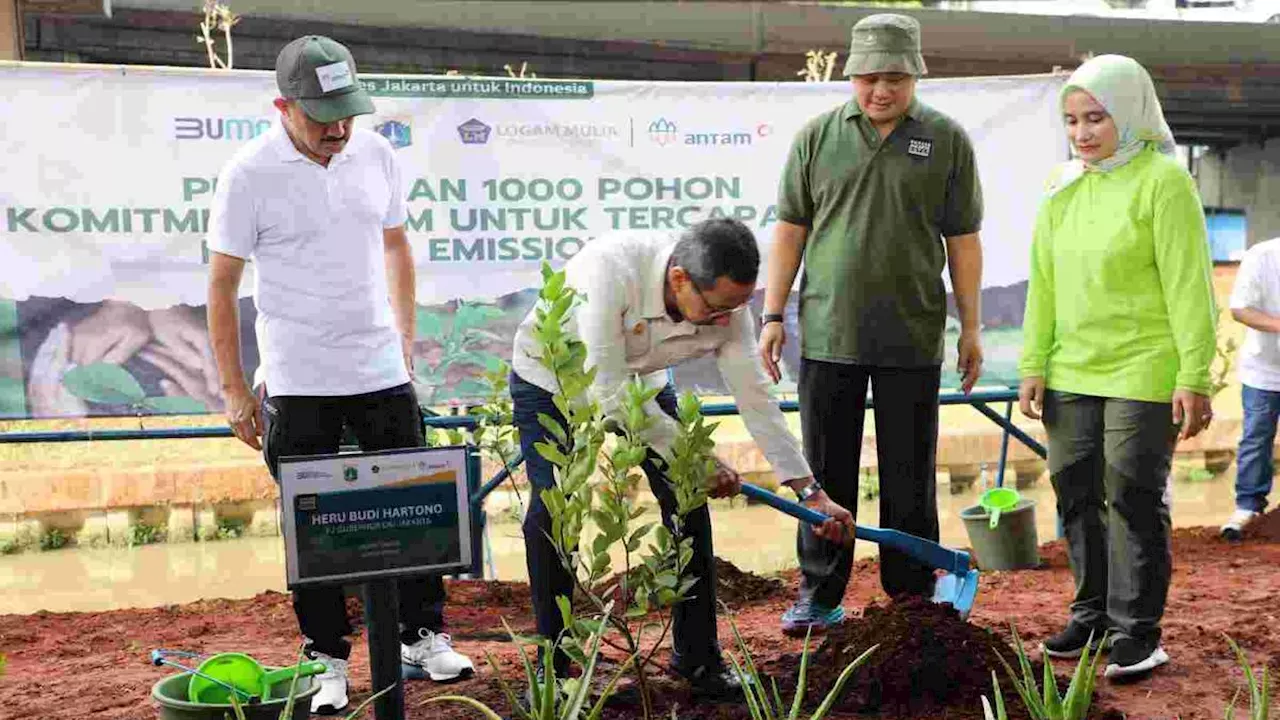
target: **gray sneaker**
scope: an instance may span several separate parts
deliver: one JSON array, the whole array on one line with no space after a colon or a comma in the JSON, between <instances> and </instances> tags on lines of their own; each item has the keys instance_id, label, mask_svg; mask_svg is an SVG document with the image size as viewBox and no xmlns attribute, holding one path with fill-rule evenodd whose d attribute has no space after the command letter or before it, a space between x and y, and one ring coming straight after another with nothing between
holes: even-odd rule
<instances>
[{"instance_id":1,"label":"gray sneaker","mask_svg":"<svg viewBox=\"0 0 1280 720\"><path fill-rule=\"evenodd\" d=\"M797 637L804 637L812 627L814 634L824 632L844 621L845 615L843 608L838 605L831 608L814 603L807 599L801 599L796 602L782 615L781 622L784 634Z\"/></svg>"}]
</instances>

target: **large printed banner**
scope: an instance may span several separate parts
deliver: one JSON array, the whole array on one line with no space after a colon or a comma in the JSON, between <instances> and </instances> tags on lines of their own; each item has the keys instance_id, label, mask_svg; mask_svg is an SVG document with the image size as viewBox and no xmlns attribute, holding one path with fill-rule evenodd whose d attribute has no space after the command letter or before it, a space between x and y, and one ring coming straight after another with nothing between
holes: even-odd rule
<instances>
[{"instance_id":1,"label":"large printed banner","mask_svg":"<svg viewBox=\"0 0 1280 720\"><path fill-rule=\"evenodd\" d=\"M616 229L675 233L706 216L735 216L754 228L766 256L774 225L777 181L792 138L808 119L851 99L847 83L711 83L568 81L416 76L366 76L379 113L357 121L389 138L403 162L418 280L417 382L424 405L471 403L484 395L483 371L510 357L513 330L534 302L544 260L557 267L586 244ZM0 64L4 170L0 184L0 416L29 417L215 412L222 408L205 326L208 209L219 170L237 148L275 123L273 73L78 65ZM1010 384L1019 343L1031 228L1040 189L1052 164L1066 157L1055 101L1062 77L1033 76L920 81L918 97L961 122L975 144L986 200L983 318L988 359L985 384ZM700 361L676 369L677 383L707 395L724 392L712 363ZM257 367L250 277L245 278L241 315L246 370ZM784 365L794 375L798 361L793 341ZM793 338L796 332L793 303L788 316ZM943 384L956 383L952 367Z\"/></svg>"}]
</instances>

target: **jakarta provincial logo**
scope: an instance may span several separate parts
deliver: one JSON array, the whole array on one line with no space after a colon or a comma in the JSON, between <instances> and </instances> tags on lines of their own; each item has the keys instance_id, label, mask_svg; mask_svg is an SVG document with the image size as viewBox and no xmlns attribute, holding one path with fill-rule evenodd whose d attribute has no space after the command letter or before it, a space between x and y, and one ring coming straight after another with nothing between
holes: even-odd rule
<instances>
[{"instance_id":1,"label":"jakarta provincial logo","mask_svg":"<svg viewBox=\"0 0 1280 720\"><path fill-rule=\"evenodd\" d=\"M412 142L411 122L408 118L400 117L394 117L375 124L374 130L387 139L394 148L398 149L410 146Z\"/></svg>"},{"instance_id":2,"label":"jakarta provincial logo","mask_svg":"<svg viewBox=\"0 0 1280 720\"><path fill-rule=\"evenodd\" d=\"M345 482L352 483L358 479L358 470L356 466L344 464L343 469L343 478Z\"/></svg>"},{"instance_id":3,"label":"jakarta provincial logo","mask_svg":"<svg viewBox=\"0 0 1280 720\"><path fill-rule=\"evenodd\" d=\"M464 144L486 144L490 136L491 130L490 126L475 118L471 118L457 127L461 142Z\"/></svg>"},{"instance_id":4,"label":"jakarta provincial logo","mask_svg":"<svg viewBox=\"0 0 1280 720\"><path fill-rule=\"evenodd\" d=\"M650 123L648 130L649 136L651 141L660 146L671 144L679 141L678 127L675 123L664 118L660 118Z\"/></svg>"}]
</instances>

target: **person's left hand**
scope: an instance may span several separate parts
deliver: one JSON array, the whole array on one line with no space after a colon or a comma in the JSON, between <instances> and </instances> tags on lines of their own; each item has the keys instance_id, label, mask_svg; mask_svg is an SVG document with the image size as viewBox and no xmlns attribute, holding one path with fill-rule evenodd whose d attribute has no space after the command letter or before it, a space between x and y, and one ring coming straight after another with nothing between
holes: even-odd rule
<instances>
[{"instance_id":1,"label":"person's left hand","mask_svg":"<svg viewBox=\"0 0 1280 720\"><path fill-rule=\"evenodd\" d=\"M967 395L977 382L982 373L983 357L979 331L962 331L958 340L957 347L958 354L957 371L961 376L961 389Z\"/></svg>"},{"instance_id":2,"label":"person's left hand","mask_svg":"<svg viewBox=\"0 0 1280 720\"><path fill-rule=\"evenodd\" d=\"M855 523L852 513L842 506L834 502L824 491L820 490L801 504L827 516L828 520L820 526L815 527L814 531L816 535L832 543L848 545L854 540Z\"/></svg>"},{"instance_id":3,"label":"person's left hand","mask_svg":"<svg viewBox=\"0 0 1280 720\"><path fill-rule=\"evenodd\" d=\"M709 479L711 486L708 493L710 497L715 498L731 497L741 492L742 477L734 470L719 459L714 457L716 471Z\"/></svg>"},{"instance_id":4,"label":"person's left hand","mask_svg":"<svg viewBox=\"0 0 1280 720\"><path fill-rule=\"evenodd\" d=\"M1212 410L1210 397L1188 390L1180 389L1174 393L1172 412L1172 422L1180 428L1178 437L1179 441L1191 438L1198 434L1208 426L1212 419Z\"/></svg>"}]
</instances>

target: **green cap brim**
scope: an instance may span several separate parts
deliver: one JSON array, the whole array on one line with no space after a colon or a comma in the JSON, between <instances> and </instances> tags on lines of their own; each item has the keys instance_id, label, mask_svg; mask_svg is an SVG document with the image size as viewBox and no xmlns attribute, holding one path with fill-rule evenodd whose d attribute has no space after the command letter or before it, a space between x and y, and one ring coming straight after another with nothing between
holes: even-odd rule
<instances>
[{"instance_id":1,"label":"green cap brim","mask_svg":"<svg viewBox=\"0 0 1280 720\"><path fill-rule=\"evenodd\" d=\"M876 73L904 73L916 76L926 75L927 70L923 57L918 53L867 52L850 54L843 71L844 76L866 75Z\"/></svg>"},{"instance_id":2,"label":"green cap brim","mask_svg":"<svg viewBox=\"0 0 1280 720\"><path fill-rule=\"evenodd\" d=\"M307 116L318 123L332 123L362 114L373 114L375 110L372 100L362 87L357 87L353 91L342 94L319 98L303 99L298 100Z\"/></svg>"}]
</instances>

